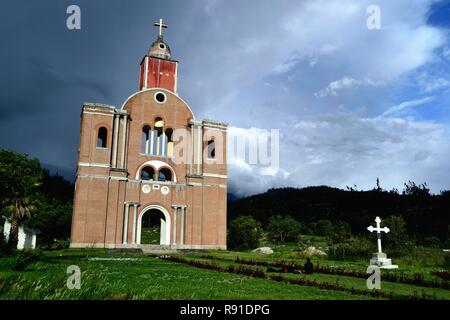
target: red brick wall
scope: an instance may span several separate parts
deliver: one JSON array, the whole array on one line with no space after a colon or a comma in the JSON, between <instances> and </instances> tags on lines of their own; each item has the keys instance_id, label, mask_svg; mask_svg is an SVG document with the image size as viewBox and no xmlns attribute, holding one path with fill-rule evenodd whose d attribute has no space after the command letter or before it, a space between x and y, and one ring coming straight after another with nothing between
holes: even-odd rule
<instances>
[{"instance_id":1,"label":"red brick wall","mask_svg":"<svg viewBox=\"0 0 450 320\"><path fill-rule=\"evenodd\" d=\"M79 165L77 175L71 238L71 243L78 246L103 245L121 245L123 240L124 208L126 202L139 203L137 217L148 205L158 205L166 209L170 216L172 226L171 231L171 243L174 238L173 229L173 205L186 205L185 231L184 244L188 246L226 246L226 198L227 170L226 163L209 162L201 164L201 172L210 176L189 176L189 164L178 164L168 158L141 154L141 139L143 125L149 125L154 129L154 120L158 117L164 119L164 128L191 130L190 125L193 115L186 103L174 94L164 90L153 89L141 91L128 99L121 110L87 104L83 108L80 135ZM158 190L152 190L147 195L141 191L143 184L153 185L155 183L143 182L136 178L139 169L143 163L155 160L162 161L175 170L177 183L159 183L160 187L169 186L169 194L164 195ZM117 167L121 164L123 127L127 125L125 169L111 169L114 126L114 112L120 115L117 146ZM203 122L202 126L205 139L193 147L196 152L198 147L205 148L212 134L226 134L224 127L215 128L212 124ZM98 129L101 125L108 129L107 147L103 149L96 148ZM133 207L131 205L128 226L128 243L132 241ZM177 243L180 243L181 229L181 216L179 208L177 218ZM158 91L164 92L167 98L162 104L155 101L154 96ZM226 159L226 135L223 135L222 144L216 144ZM123 116L126 112L127 118L126 124Z\"/></svg>"}]
</instances>

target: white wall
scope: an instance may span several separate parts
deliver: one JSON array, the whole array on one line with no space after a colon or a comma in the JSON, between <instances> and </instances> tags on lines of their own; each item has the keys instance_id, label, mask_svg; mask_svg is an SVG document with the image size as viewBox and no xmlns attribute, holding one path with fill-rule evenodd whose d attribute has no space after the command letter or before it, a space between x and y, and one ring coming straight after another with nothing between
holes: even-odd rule
<instances>
[{"instance_id":1,"label":"white wall","mask_svg":"<svg viewBox=\"0 0 450 320\"><path fill-rule=\"evenodd\" d=\"M35 249L36 245L36 233L35 231L30 229L23 226L19 226L18 239L17 249L21 250L24 249ZM4 224L3 231L4 238L8 241L9 239L10 234L11 230L11 223L6 220Z\"/></svg>"}]
</instances>

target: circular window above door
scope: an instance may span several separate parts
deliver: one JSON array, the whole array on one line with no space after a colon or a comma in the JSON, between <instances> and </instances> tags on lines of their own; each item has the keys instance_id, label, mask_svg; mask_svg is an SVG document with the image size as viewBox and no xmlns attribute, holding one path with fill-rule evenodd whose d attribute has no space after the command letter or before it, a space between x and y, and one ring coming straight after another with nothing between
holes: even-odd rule
<instances>
[{"instance_id":1,"label":"circular window above door","mask_svg":"<svg viewBox=\"0 0 450 320\"><path fill-rule=\"evenodd\" d=\"M157 92L156 94L155 92L154 98L156 102L161 104L165 102L166 102L167 97L166 97L165 93L161 92Z\"/></svg>"}]
</instances>

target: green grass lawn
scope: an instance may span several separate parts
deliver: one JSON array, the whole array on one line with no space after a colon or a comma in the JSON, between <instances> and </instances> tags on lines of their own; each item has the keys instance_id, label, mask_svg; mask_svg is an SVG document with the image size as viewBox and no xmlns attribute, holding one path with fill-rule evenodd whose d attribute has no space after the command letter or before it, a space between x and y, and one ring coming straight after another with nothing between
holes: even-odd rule
<instances>
[{"instance_id":1,"label":"green grass lawn","mask_svg":"<svg viewBox=\"0 0 450 320\"><path fill-rule=\"evenodd\" d=\"M141 244L146 244L159 245L160 243L160 228L159 226L157 227L148 227L146 228L142 227L141 230Z\"/></svg>"},{"instance_id":2,"label":"green grass lawn","mask_svg":"<svg viewBox=\"0 0 450 320\"><path fill-rule=\"evenodd\" d=\"M282 250L275 249L274 254L267 255L250 252L224 251L209 251L206 255L224 259L234 260L238 257L249 260L266 261L274 261L281 260L295 263L304 264L305 258L294 251L284 247ZM417 273L421 274L424 278L429 280L436 279L430 272L441 270L443 269L442 267L432 266L417 265L409 261L405 258L397 259L393 258L393 264L399 263L399 269L389 270L383 270L384 273L403 273L409 275L413 275ZM361 260L357 261L337 261L319 257L312 257L311 259L314 265L328 266L354 270L364 272L367 270L369 259L365 261ZM200 256L203 254L198 254L194 256Z\"/></svg>"},{"instance_id":3,"label":"green grass lawn","mask_svg":"<svg viewBox=\"0 0 450 320\"><path fill-rule=\"evenodd\" d=\"M0 258L0 299L347 299L371 299L370 295L357 295L346 291L326 290L300 285L282 283L267 279L262 279L224 272L209 270L139 254L114 254L98 249L68 249L64 250L45 252L38 261L28 265L24 271L13 271L14 258L8 257ZM304 263L304 258L296 258L292 248L280 246L274 254L266 255L249 252L213 251L202 253L191 252L179 255L185 258L204 261L221 266L238 265L234 260L238 257L249 260L266 261L284 260L300 264ZM382 271L382 292L400 297L420 298L424 293L429 298L450 299L450 290L417 286L403 283L383 281L383 273L390 272L420 273L429 279L433 278L430 272L440 269L436 267L420 267L412 265L401 265L399 270ZM366 290L366 279L346 276L317 273L310 275L283 273L283 277L290 280L301 279L313 280L318 283L329 283L338 284L341 288ZM334 261L321 258L313 258L314 265L333 266L353 270L366 271L367 261ZM69 290L66 286L67 276L67 267L71 265L78 265L81 270L81 290ZM267 267L246 265L247 268L257 268L267 271ZM270 277L278 273L265 273Z\"/></svg>"},{"instance_id":4,"label":"green grass lawn","mask_svg":"<svg viewBox=\"0 0 450 320\"><path fill-rule=\"evenodd\" d=\"M323 290L314 288L280 283L268 280L202 269L154 258L139 254L109 254L101 250L65 250L45 253L40 260L31 264L23 271L12 271L13 258L0 258L0 299L346 299L368 299L371 297L348 294L344 292ZM65 286L68 276L66 272L69 265L78 265L81 270L81 290L70 290ZM114 259L122 258L127 260L89 260L93 258Z\"/></svg>"},{"instance_id":5,"label":"green grass lawn","mask_svg":"<svg viewBox=\"0 0 450 320\"><path fill-rule=\"evenodd\" d=\"M407 296L415 298L421 298L424 294L429 298L450 300L450 290L435 288L424 287L408 284L385 281L384 282L381 275L381 292L402 296ZM314 280L321 283L329 283L336 284L349 289L353 288L365 290L366 288L366 279L348 276L334 275L315 273L312 275L286 273L280 273L278 274L289 279L302 279ZM210 259L203 254L188 254L184 257L207 262L212 262L218 265L226 266L231 265L237 266L240 265L232 260L223 259L225 260ZM267 268L262 266L248 266L246 267L255 268L259 268L266 272ZM216 252L214 256L224 256L225 252ZM267 273L269 275L277 275L278 273ZM383 270L382 273L387 270Z\"/></svg>"}]
</instances>

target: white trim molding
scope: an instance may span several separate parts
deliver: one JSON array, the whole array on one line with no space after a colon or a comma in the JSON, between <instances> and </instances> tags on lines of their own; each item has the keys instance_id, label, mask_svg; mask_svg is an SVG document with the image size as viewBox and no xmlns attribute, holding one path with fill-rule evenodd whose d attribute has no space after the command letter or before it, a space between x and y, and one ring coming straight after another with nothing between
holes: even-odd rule
<instances>
[{"instance_id":1,"label":"white trim molding","mask_svg":"<svg viewBox=\"0 0 450 320\"><path fill-rule=\"evenodd\" d=\"M219 184L212 184L202 183L194 182L190 182L186 185L190 186L199 187L212 187L227 188L227 185Z\"/></svg>"},{"instance_id":2,"label":"white trim molding","mask_svg":"<svg viewBox=\"0 0 450 320\"><path fill-rule=\"evenodd\" d=\"M136 180L140 181L140 176L142 169L146 166L150 166L154 168L155 172L160 170L162 168L166 167L170 169L172 173L173 177L172 182L176 183L177 181L176 173L172 166L165 162L157 160L149 160L151 161L144 162L138 169L135 178ZM156 182L158 181L153 181Z\"/></svg>"},{"instance_id":3,"label":"white trim molding","mask_svg":"<svg viewBox=\"0 0 450 320\"><path fill-rule=\"evenodd\" d=\"M146 56L144 60L144 79L143 88L145 89L147 88L148 80L148 56Z\"/></svg>"},{"instance_id":4,"label":"white trim molding","mask_svg":"<svg viewBox=\"0 0 450 320\"><path fill-rule=\"evenodd\" d=\"M154 100L159 104L163 104L167 101L167 97L165 93L162 91L159 91L155 92L154 96ZM163 101L162 102L158 101L157 96L158 94L162 94L164 97Z\"/></svg>"},{"instance_id":5,"label":"white trim molding","mask_svg":"<svg viewBox=\"0 0 450 320\"><path fill-rule=\"evenodd\" d=\"M203 173L203 176L206 177L211 177L218 178L227 179L227 175L223 175L211 173Z\"/></svg>"},{"instance_id":6,"label":"white trim molding","mask_svg":"<svg viewBox=\"0 0 450 320\"><path fill-rule=\"evenodd\" d=\"M109 168L112 166L108 163L92 163L80 162L79 161L78 166L85 167L96 167L105 168Z\"/></svg>"},{"instance_id":7,"label":"white trim molding","mask_svg":"<svg viewBox=\"0 0 450 320\"><path fill-rule=\"evenodd\" d=\"M87 111L83 111L83 114L90 114L104 116L112 117L115 115L112 113L103 113L97 112Z\"/></svg>"},{"instance_id":8,"label":"white trim molding","mask_svg":"<svg viewBox=\"0 0 450 320\"><path fill-rule=\"evenodd\" d=\"M107 179L113 180L124 181L128 181L128 178L124 177L110 176L101 175L89 174L80 174L76 177L79 178L89 178L100 179L109 180Z\"/></svg>"},{"instance_id":9,"label":"white trim molding","mask_svg":"<svg viewBox=\"0 0 450 320\"><path fill-rule=\"evenodd\" d=\"M197 186L202 187L203 185L202 183L194 182L188 182L187 185L190 186Z\"/></svg>"},{"instance_id":10,"label":"white trim molding","mask_svg":"<svg viewBox=\"0 0 450 320\"><path fill-rule=\"evenodd\" d=\"M137 223L137 229L136 242L139 246L141 243L141 232L142 218L144 214L148 211L152 209L154 209L158 210L162 212L165 218L165 243L161 243L161 245L170 245L171 225L171 220L169 212L163 207L158 205L150 205L142 209L140 214L139 215Z\"/></svg>"}]
</instances>

